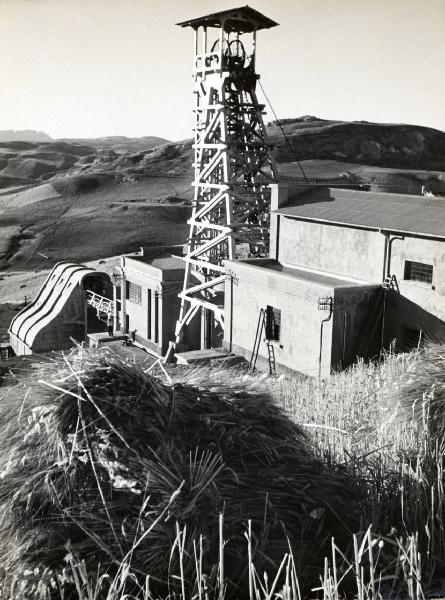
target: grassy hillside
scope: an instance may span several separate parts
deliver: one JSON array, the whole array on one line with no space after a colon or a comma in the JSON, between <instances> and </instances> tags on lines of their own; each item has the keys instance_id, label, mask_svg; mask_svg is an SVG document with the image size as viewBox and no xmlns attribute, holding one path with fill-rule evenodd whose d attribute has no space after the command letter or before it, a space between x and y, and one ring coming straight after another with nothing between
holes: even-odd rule
<instances>
[{"instance_id":1,"label":"grassy hillside","mask_svg":"<svg viewBox=\"0 0 445 600\"><path fill-rule=\"evenodd\" d=\"M0 258L0 269L27 269L49 268L59 260L85 261L137 250L141 244L145 246L182 243L186 240L188 229L186 222L190 214L190 207L186 202L190 195L189 179L185 178L168 178L158 177L131 184L118 184L112 178L88 176L58 179L49 184L33 188L29 199L29 191L16 194L12 197L0 196L0 220L3 230L3 254Z\"/></svg>"},{"instance_id":2,"label":"grassy hillside","mask_svg":"<svg viewBox=\"0 0 445 600\"><path fill-rule=\"evenodd\" d=\"M153 145L163 139L151 137L132 139L114 137L95 140L72 140L43 143L22 141L0 142L0 269L42 269L42 253L47 268L60 259L88 260L136 250L139 245L182 243L186 241L188 228L186 222L190 209L186 206L192 198L192 140ZM306 177L319 182L377 186L381 190L419 194L423 185L435 193L445 193L445 133L420 126L326 121L311 117L279 121L288 138L287 142L276 123L269 124L268 130L281 179L303 179L302 166Z\"/></svg>"}]
</instances>

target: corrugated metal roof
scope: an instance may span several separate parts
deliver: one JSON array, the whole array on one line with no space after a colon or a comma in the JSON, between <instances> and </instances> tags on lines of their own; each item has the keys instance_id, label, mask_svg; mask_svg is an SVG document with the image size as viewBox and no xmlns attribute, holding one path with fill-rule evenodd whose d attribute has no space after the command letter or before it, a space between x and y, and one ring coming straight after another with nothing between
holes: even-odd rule
<instances>
[{"instance_id":1,"label":"corrugated metal roof","mask_svg":"<svg viewBox=\"0 0 445 600\"><path fill-rule=\"evenodd\" d=\"M243 6L206 15L176 24L182 27L190 26L195 28L200 26L213 27L220 27L223 19L225 22L225 31L237 31L250 32L255 29L260 30L265 28L269 28L279 25L258 11L246 5Z\"/></svg>"},{"instance_id":2,"label":"corrugated metal roof","mask_svg":"<svg viewBox=\"0 0 445 600\"><path fill-rule=\"evenodd\" d=\"M314 188L295 197L291 197L288 205L273 212L284 215L297 218L372 229L382 229L396 232L409 233L445 238L445 199L401 194L370 192L323 187L324 188Z\"/></svg>"}]
</instances>

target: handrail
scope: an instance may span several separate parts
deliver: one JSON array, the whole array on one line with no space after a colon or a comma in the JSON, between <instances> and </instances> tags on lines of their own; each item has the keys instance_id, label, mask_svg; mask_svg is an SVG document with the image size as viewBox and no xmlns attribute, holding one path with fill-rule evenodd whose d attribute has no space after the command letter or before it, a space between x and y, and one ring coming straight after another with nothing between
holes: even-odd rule
<instances>
[{"instance_id":1,"label":"handrail","mask_svg":"<svg viewBox=\"0 0 445 600\"><path fill-rule=\"evenodd\" d=\"M114 305L115 305L114 301L108 298L104 297L97 293L90 290L86 290L87 296L87 303L93 307L99 312L102 312L108 314L112 314L114 310Z\"/></svg>"}]
</instances>

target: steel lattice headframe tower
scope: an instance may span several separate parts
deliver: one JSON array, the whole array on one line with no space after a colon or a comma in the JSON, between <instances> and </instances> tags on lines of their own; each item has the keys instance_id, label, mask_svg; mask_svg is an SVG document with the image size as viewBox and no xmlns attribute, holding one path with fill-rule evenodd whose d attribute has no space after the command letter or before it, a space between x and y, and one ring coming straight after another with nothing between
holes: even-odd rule
<instances>
[{"instance_id":1,"label":"steel lattice headframe tower","mask_svg":"<svg viewBox=\"0 0 445 600\"><path fill-rule=\"evenodd\" d=\"M241 250L255 256L267 256L269 233L270 183L276 182L276 172L267 140L262 116L264 107L258 103L255 89L259 77L255 71L256 31L278 25L255 10L246 6L179 23L181 27L189 26L194 29L195 50L194 59L195 127L194 160L194 199L190 227L184 285L182 293L180 313L175 332L177 344L183 341L185 330L197 315L202 315L201 347L217 346L215 335L223 330L223 292L225 276L224 259L235 259Z\"/></svg>"}]
</instances>

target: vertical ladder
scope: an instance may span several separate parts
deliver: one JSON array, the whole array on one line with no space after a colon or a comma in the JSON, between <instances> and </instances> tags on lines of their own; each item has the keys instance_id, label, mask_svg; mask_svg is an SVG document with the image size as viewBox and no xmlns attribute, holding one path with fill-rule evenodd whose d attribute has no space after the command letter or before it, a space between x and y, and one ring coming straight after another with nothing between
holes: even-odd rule
<instances>
[{"instance_id":1,"label":"vertical ladder","mask_svg":"<svg viewBox=\"0 0 445 600\"><path fill-rule=\"evenodd\" d=\"M270 376L276 376L276 365L275 356L274 345L269 341L271 340L265 339L266 343L268 352L269 372Z\"/></svg>"},{"instance_id":2,"label":"vertical ladder","mask_svg":"<svg viewBox=\"0 0 445 600\"><path fill-rule=\"evenodd\" d=\"M249 364L249 372L252 373L255 371L263 330L266 335L266 310L263 308L260 310L252 353ZM265 337L264 340L266 343L268 355L269 375L276 376L276 364L274 347L270 340Z\"/></svg>"},{"instance_id":3,"label":"vertical ladder","mask_svg":"<svg viewBox=\"0 0 445 600\"><path fill-rule=\"evenodd\" d=\"M387 274L381 286L385 289L391 289L397 292L398 293L400 293L398 282L396 277L393 273L393 275Z\"/></svg>"},{"instance_id":4,"label":"vertical ladder","mask_svg":"<svg viewBox=\"0 0 445 600\"><path fill-rule=\"evenodd\" d=\"M265 320L265 310L262 308L259 315L256 332L252 353L249 364L249 372L252 373L255 371L256 363L258 355L261 339L262 332L266 325Z\"/></svg>"}]
</instances>

